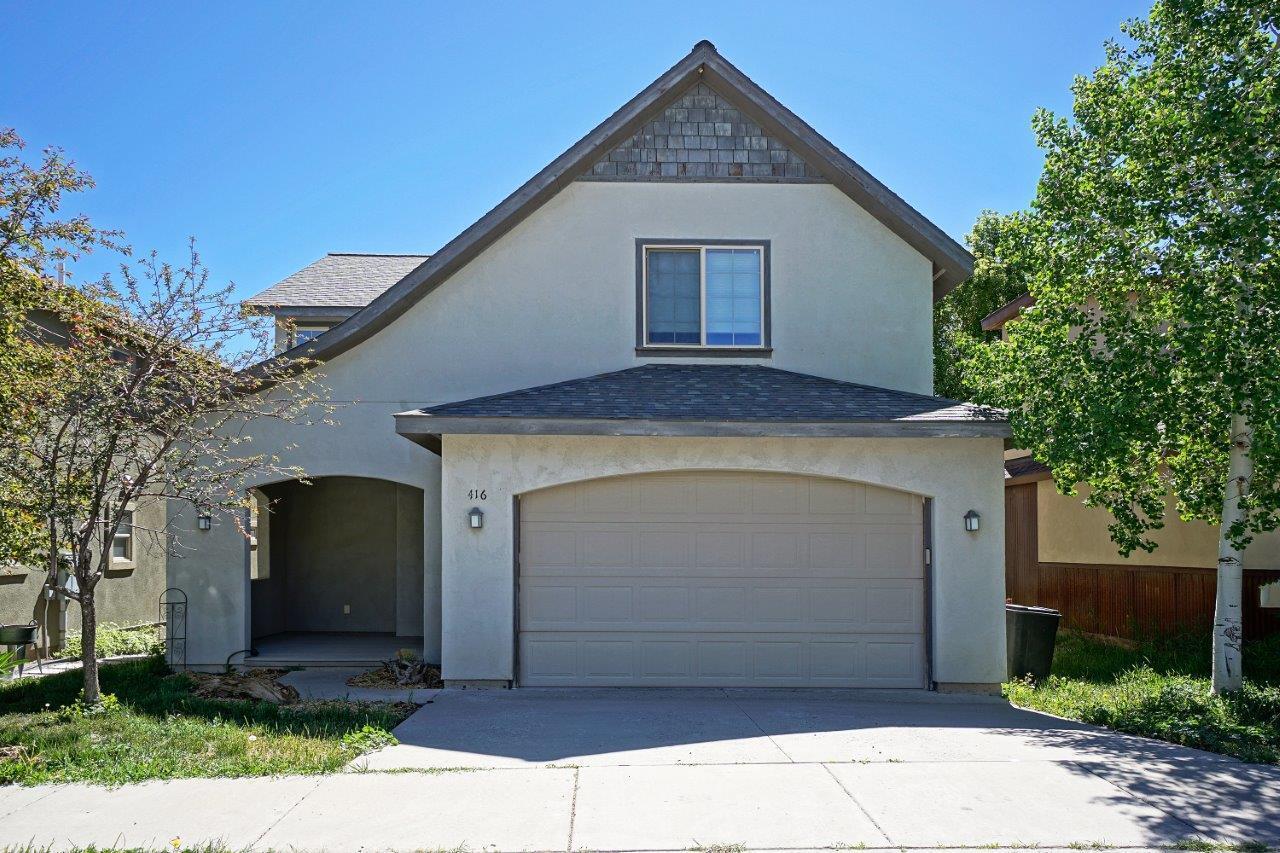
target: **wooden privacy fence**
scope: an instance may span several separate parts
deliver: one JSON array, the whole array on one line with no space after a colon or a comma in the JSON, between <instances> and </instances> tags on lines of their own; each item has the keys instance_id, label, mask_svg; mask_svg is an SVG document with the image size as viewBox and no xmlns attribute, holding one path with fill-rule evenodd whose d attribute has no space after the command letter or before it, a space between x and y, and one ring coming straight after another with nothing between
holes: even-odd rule
<instances>
[{"instance_id":1,"label":"wooden privacy fence","mask_svg":"<svg viewBox=\"0 0 1280 853\"><path fill-rule=\"evenodd\" d=\"M1062 611L1062 626L1094 634L1128 638L1191 631L1207 631L1213 623L1216 571L1208 568L1039 562L1034 482L1006 488L1006 595L1016 603L1049 607ZM1259 587L1280 579L1280 570L1245 570L1243 588L1243 621L1247 640L1280 633L1280 610L1259 607Z\"/></svg>"}]
</instances>

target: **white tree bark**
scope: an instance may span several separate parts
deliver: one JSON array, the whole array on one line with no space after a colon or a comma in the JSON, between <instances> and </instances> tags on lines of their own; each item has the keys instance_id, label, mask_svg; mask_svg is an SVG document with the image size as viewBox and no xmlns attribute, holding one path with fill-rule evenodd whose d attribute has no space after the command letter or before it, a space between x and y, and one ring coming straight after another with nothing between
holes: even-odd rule
<instances>
[{"instance_id":1,"label":"white tree bark","mask_svg":"<svg viewBox=\"0 0 1280 853\"><path fill-rule=\"evenodd\" d=\"M1213 645L1212 689L1215 694L1236 691L1242 688L1242 601L1243 551L1234 547L1228 536L1228 531L1242 516L1241 497L1247 493L1252 473L1252 461L1249 455L1251 431L1248 421L1242 414L1234 414L1231 423L1231 446L1220 528Z\"/></svg>"}]
</instances>

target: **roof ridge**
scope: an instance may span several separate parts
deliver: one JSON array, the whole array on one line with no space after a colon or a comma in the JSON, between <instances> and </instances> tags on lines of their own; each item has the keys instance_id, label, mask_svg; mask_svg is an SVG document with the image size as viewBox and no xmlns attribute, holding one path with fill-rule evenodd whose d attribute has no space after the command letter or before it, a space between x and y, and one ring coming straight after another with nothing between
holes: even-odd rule
<instances>
[{"instance_id":1,"label":"roof ridge","mask_svg":"<svg viewBox=\"0 0 1280 853\"><path fill-rule=\"evenodd\" d=\"M430 257L430 253L384 253L362 252L327 252L326 256L383 257Z\"/></svg>"}]
</instances>

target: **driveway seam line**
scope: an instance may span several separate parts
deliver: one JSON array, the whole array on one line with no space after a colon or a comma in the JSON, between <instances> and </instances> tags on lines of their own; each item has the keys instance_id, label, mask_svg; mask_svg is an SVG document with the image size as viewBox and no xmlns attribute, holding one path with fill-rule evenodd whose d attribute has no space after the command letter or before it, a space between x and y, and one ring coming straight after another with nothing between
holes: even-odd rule
<instances>
[{"instance_id":1,"label":"driveway seam line","mask_svg":"<svg viewBox=\"0 0 1280 853\"><path fill-rule=\"evenodd\" d=\"M789 763L793 764L797 763L793 757L783 749L771 735L743 708L739 705L726 689L721 688L721 692L728 701L756 727L759 732L769 740L771 744L776 748Z\"/></svg>"},{"instance_id":2,"label":"driveway seam line","mask_svg":"<svg viewBox=\"0 0 1280 853\"><path fill-rule=\"evenodd\" d=\"M249 849L256 848L265 836L297 808L306 799L317 790L330 775L335 776L339 774L322 774L318 778L315 784L299 798L296 802L291 805L275 820L270 823L249 845Z\"/></svg>"},{"instance_id":3,"label":"driveway seam line","mask_svg":"<svg viewBox=\"0 0 1280 853\"><path fill-rule=\"evenodd\" d=\"M1165 809L1145 797L1130 790L1126 787L1098 773L1088 766L1085 762L1072 761L1068 762L1110 785L1126 795L1188 827L1194 833L1207 836L1216 839L1215 835L1202 829L1182 816Z\"/></svg>"},{"instance_id":4,"label":"driveway seam line","mask_svg":"<svg viewBox=\"0 0 1280 853\"><path fill-rule=\"evenodd\" d=\"M838 786L863 814L872 825L881 835L887 845L893 846L897 846L866 808L852 793L834 773L825 762L820 764L824 770L833 780Z\"/></svg>"},{"instance_id":5,"label":"driveway seam line","mask_svg":"<svg viewBox=\"0 0 1280 853\"><path fill-rule=\"evenodd\" d=\"M574 845L574 836L576 820L576 804L579 787L580 768L575 766L574 771L573 782L570 805L568 836L566 851L572 853Z\"/></svg>"}]
</instances>

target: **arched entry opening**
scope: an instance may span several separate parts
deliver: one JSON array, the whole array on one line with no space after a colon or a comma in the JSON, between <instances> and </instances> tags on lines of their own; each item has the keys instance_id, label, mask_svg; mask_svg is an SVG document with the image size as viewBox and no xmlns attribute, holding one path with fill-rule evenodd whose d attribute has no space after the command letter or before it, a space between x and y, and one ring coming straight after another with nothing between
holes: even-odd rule
<instances>
[{"instance_id":1,"label":"arched entry opening","mask_svg":"<svg viewBox=\"0 0 1280 853\"><path fill-rule=\"evenodd\" d=\"M381 479L335 476L277 483L254 489L256 509L249 552L252 639L259 655L255 663L370 663L386 659L400 647L421 650L423 630L423 490Z\"/></svg>"}]
</instances>

